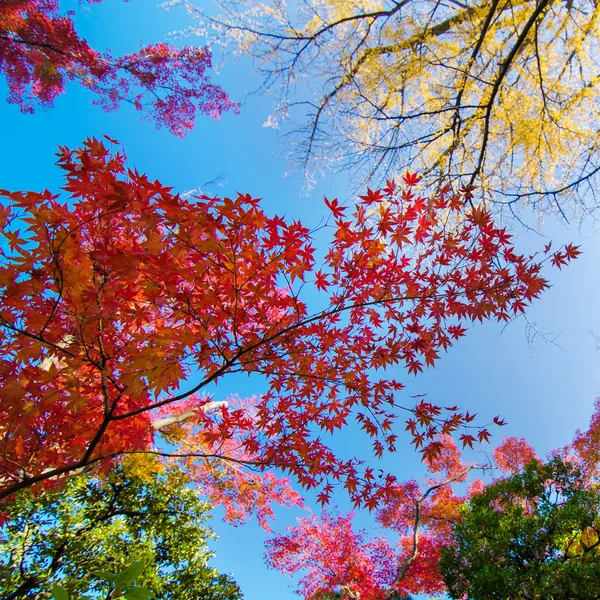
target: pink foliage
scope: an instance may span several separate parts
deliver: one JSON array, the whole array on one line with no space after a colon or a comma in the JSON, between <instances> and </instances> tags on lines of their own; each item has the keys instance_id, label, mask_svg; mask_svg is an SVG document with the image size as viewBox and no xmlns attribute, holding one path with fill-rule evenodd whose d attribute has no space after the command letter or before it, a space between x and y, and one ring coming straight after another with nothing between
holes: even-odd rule
<instances>
[{"instance_id":1,"label":"pink foliage","mask_svg":"<svg viewBox=\"0 0 600 600\"><path fill-rule=\"evenodd\" d=\"M444 479L452 479L457 478L463 482L466 478L467 474L464 464L461 459L461 454L453 438L449 435L441 435L439 439L441 445L438 453L425 458L428 469L432 474L437 474Z\"/></svg>"},{"instance_id":2,"label":"pink foliage","mask_svg":"<svg viewBox=\"0 0 600 600\"><path fill-rule=\"evenodd\" d=\"M239 525L249 517L255 517L263 528L270 532L269 519L274 519L273 505L303 507L302 497L293 490L288 478L276 477L272 471L254 471L249 468L255 461L255 457L246 450L242 444L233 439L222 440L218 443L210 443L203 435L202 428L206 415L202 408L212 399L193 395L179 403L177 413L186 415L195 412L195 416L189 417L179 424L177 429L170 428L167 432L169 440L179 442L186 470L194 483L212 503L224 509L224 520L234 525ZM217 412L227 410L231 412L243 411L249 423L252 423L252 409L256 401L255 397L241 399L235 395L227 398L226 403L227 409L216 407ZM173 407L164 407L157 412L162 417L170 417L173 413ZM206 456L202 457L198 450L202 450Z\"/></svg>"},{"instance_id":3,"label":"pink foliage","mask_svg":"<svg viewBox=\"0 0 600 600\"><path fill-rule=\"evenodd\" d=\"M382 600L390 597L391 591L403 595L416 593L443 594L444 587L438 568L440 548L450 543L451 525L457 519L460 507L467 498L456 494L453 484L464 481L468 467L462 460L460 451L448 435L440 435L438 441L443 449L435 458L429 457L425 460L429 474L422 485L413 480L397 484L389 491L377 509L376 520L383 528L394 532L397 540L395 544L379 536L366 537L365 531L355 532L352 527L353 515L338 515L325 512L318 518L314 516L300 520L298 525L267 543L267 564L289 575L302 573L297 592L307 600L317 600L338 591L342 598L366 600ZM417 535L415 540L415 526L418 517Z\"/></svg>"},{"instance_id":4,"label":"pink foliage","mask_svg":"<svg viewBox=\"0 0 600 600\"><path fill-rule=\"evenodd\" d=\"M383 503L378 510L376 517L378 522L385 528L393 530L402 535L407 534L412 526L414 518L414 504L421 494L421 490L419 485L415 480L411 480L396 485L389 493L385 503Z\"/></svg>"},{"instance_id":5,"label":"pink foliage","mask_svg":"<svg viewBox=\"0 0 600 600\"><path fill-rule=\"evenodd\" d=\"M494 450L494 458L497 466L505 472L512 473L516 473L522 470L524 466L532 460L537 457L535 452L529 443L523 438L518 438L510 436L503 441L503 443Z\"/></svg>"},{"instance_id":6,"label":"pink foliage","mask_svg":"<svg viewBox=\"0 0 600 600\"><path fill-rule=\"evenodd\" d=\"M600 397L595 402L595 409L590 420L590 425L586 431L577 430L572 444L567 448L577 461L584 472L588 476L593 476L598 474L600 465Z\"/></svg>"},{"instance_id":7,"label":"pink foliage","mask_svg":"<svg viewBox=\"0 0 600 600\"><path fill-rule=\"evenodd\" d=\"M71 13L61 14L59 0L0 0L0 68L5 74L9 90L8 101L19 105L22 111L31 113L36 105L44 107L52 106L55 99L64 92L66 83L76 81L97 95L96 103L106 110L114 110L123 102L132 102L146 119L153 120L158 128L163 126L180 137L193 128L196 114L206 114L217 120L225 111L238 112L238 104L231 101L220 87L211 83L205 72L212 67L210 49L186 46L181 49L164 43L149 45L137 52L114 59L108 51L102 53L90 47L87 41L77 35ZM93 4L103 0L87 0Z\"/></svg>"},{"instance_id":8,"label":"pink foliage","mask_svg":"<svg viewBox=\"0 0 600 600\"><path fill-rule=\"evenodd\" d=\"M279 535L267 543L267 562L270 566L291 575L303 570L304 574L300 581L298 593L306 598L317 598L321 595L333 591L342 591L349 597L359 597L363 600L383 600L385 596L385 586L394 581L396 553L384 538L375 538L366 542L364 532L355 532L352 528L353 514L343 515L334 515L324 512L320 518L313 516L299 520L299 525L289 529L287 534Z\"/></svg>"},{"instance_id":9,"label":"pink foliage","mask_svg":"<svg viewBox=\"0 0 600 600\"><path fill-rule=\"evenodd\" d=\"M464 461L460 450L450 436L442 434L434 442L440 450L435 455L423 457L428 473L422 484L412 480L394 485L377 507L376 521L396 543L374 536L369 541L364 532L355 532L352 528L353 514L342 516L325 513L320 517L301 520L299 525L268 543L267 550L267 561L270 566L290 575L303 572L297 592L307 600L316 600L336 592L344 599L377 600L389 598L395 593L401 595L412 594L444 595L445 587L438 569L441 548L452 544L452 526L460 517L460 509L472 495L483 492L486 485L480 478L472 481L465 493L460 491L472 467ZM494 452L497 466L505 471L517 472L535 456L535 452L525 440L509 436ZM376 553L373 548L380 548L380 554Z\"/></svg>"},{"instance_id":10,"label":"pink foliage","mask_svg":"<svg viewBox=\"0 0 600 600\"><path fill-rule=\"evenodd\" d=\"M468 490L468 496L470 497L474 495L482 493L485 489L486 485L481 479L475 479L470 483Z\"/></svg>"},{"instance_id":11,"label":"pink foliage","mask_svg":"<svg viewBox=\"0 0 600 600\"><path fill-rule=\"evenodd\" d=\"M412 563L405 576L396 588L400 594L418 593L423 594L442 594L445 589L438 570L440 555L441 543L436 535L426 534L420 536L418 560ZM400 556L397 561L400 565L406 560L411 551L412 539L408 537L401 539L400 548Z\"/></svg>"}]
</instances>

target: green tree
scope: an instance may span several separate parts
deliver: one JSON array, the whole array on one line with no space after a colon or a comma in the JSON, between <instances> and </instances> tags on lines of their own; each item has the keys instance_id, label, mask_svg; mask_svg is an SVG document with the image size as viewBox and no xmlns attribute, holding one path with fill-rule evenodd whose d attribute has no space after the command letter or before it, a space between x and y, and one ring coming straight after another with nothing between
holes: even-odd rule
<instances>
[{"instance_id":1,"label":"green tree","mask_svg":"<svg viewBox=\"0 0 600 600\"><path fill-rule=\"evenodd\" d=\"M533 460L518 474L489 486L485 491L473 497L463 509L461 519L454 527L454 544L443 550L440 568L451 597L475 600L503 599L590 600L599 598L600 564L599 542L600 520L600 491L596 485L586 482L578 469L555 456L547 465Z\"/></svg>"},{"instance_id":2,"label":"green tree","mask_svg":"<svg viewBox=\"0 0 600 600\"><path fill-rule=\"evenodd\" d=\"M53 584L61 584L72 598L105 598L110 584L93 574L98 572L119 573L139 560L146 565L135 584L150 590L159 600L234 600L243 598L239 588L231 576L221 574L207 564L213 553L208 549L207 540L214 539L214 532L206 525L210 507L188 483L185 473L175 466L165 467L145 457L128 460L101 478L89 474L70 477L64 487L34 497L29 490L23 491L7 509L7 520L0 531L0 597L6 600L25 598L37 599L50 598Z\"/></svg>"}]
</instances>

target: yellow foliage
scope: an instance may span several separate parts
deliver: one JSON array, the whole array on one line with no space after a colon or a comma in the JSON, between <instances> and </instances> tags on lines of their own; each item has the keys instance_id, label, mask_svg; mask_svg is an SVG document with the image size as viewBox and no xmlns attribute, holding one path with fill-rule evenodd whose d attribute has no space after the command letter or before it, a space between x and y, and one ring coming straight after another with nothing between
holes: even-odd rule
<instances>
[{"instance_id":1,"label":"yellow foliage","mask_svg":"<svg viewBox=\"0 0 600 600\"><path fill-rule=\"evenodd\" d=\"M600 3L590 0L567 2L517 0L438 3L433 0L403 3L380 0L302 0L298 2L235 0L236 12L228 9L217 29L227 37L244 36L245 49L262 61L261 68L296 83L301 77L309 88L308 99L313 104L299 130L306 136L300 143L302 164L315 160L342 168L359 164L369 169L365 173L396 174L406 168L439 177L448 177L482 186L488 198L536 200L543 194L576 193L580 184L600 170L600 93ZM296 101L283 94L279 115L288 115L287 102Z\"/></svg>"},{"instance_id":2,"label":"yellow foliage","mask_svg":"<svg viewBox=\"0 0 600 600\"><path fill-rule=\"evenodd\" d=\"M131 455L126 455L121 459L121 464L128 478L134 479L142 482L152 480L155 475L165 471L165 466L163 461L157 455L149 454L135 454Z\"/></svg>"},{"instance_id":3,"label":"yellow foliage","mask_svg":"<svg viewBox=\"0 0 600 600\"><path fill-rule=\"evenodd\" d=\"M598 531L592 527L587 527L581 534L579 540L581 544L585 549L589 549L597 544L599 539Z\"/></svg>"}]
</instances>

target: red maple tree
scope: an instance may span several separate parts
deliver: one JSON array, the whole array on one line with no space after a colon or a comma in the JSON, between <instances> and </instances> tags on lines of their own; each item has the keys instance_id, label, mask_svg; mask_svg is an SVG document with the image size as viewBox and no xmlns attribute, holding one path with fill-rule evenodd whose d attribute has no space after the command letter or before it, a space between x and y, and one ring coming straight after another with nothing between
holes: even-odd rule
<instances>
[{"instance_id":1,"label":"red maple tree","mask_svg":"<svg viewBox=\"0 0 600 600\"><path fill-rule=\"evenodd\" d=\"M66 82L76 81L96 94L96 102L106 111L115 110L123 101L130 102L148 119L153 119L157 127L164 126L176 135L182 136L193 127L196 113L205 114L218 119L225 110L237 112L238 107L219 86L212 84L206 73L211 67L210 49L185 46L181 50L172 45L161 43L145 46L138 52L115 58L108 51L100 52L90 47L87 41L78 36L73 20L73 12L61 13L59 0L0 0L0 70L4 72L9 88L8 101L20 105L22 112L32 112L35 106L51 106L56 97L64 91ZM103 0L81 0L90 4L98 3Z\"/></svg>"},{"instance_id":2,"label":"red maple tree","mask_svg":"<svg viewBox=\"0 0 600 600\"><path fill-rule=\"evenodd\" d=\"M469 425L474 417L454 407L443 408L420 399L414 407L398 400L402 384L384 372L397 364L414 374L435 363L440 353L465 333L468 321L491 319L507 320L519 312L546 287L538 260L516 254L505 231L480 207L465 211L464 194L443 190L430 199L415 194L408 175L403 190L391 182L382 190L368 190L351 211L334 200L326 200L331 241L322 266L317 268L310 230L299 222L265 214L258 200L243 194L234 198L184 197L128 167L124 153L92 138L76 151L60 148L58 164L65 174L66 200L50 192L1 192L0 339L0 498L94 463L108 464L123 453L150 452L181 457L191 465L213 459L219 464L251 466L259 470L274 466L295 477L305 488L321 485L320 501L327 501L336 482L342 482L355 503L373 507L397 484L393 475L378 474L355 459L340 460L317 432L333 433L354 420L370 435L376 456L396 448L395 420L404 412L415 445L429 461L444 451L438 437L465 427L462 444L488 439L489 431ZM265 388L261 397L214 402L207 394L210 385L238 372L263 378ZM171 445L155 443L162 435Z\"/></svg>"}]
</instances>

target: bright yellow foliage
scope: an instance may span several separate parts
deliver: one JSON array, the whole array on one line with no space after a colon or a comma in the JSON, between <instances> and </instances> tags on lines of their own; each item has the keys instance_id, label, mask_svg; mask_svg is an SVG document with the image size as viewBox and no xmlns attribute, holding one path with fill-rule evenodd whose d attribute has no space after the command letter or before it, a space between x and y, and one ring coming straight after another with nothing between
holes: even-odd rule
<instances>
[{"instance_id":1,"label":"bright yellow foliage","mask_svg":"<svg viewBox=\"0 0 600 600\"><path fill-rule=\"evenodd\" d=\"M599 4L592 0L473 0L416 0L264 0L222 0L223 13L211 24L222 40L244 41L244 50L258 59L262 71L275 76L267 83L282 82L281 102L268 124L279 126L282 120L298 135L298 158L305 167L362 168L362 177L396 175L407 167L432 176L482 186L488 199L500 202L537 202L544 197L558 211L564 195L581 201L600 166L600 53Z\"/></svg>"}]
</instances>

